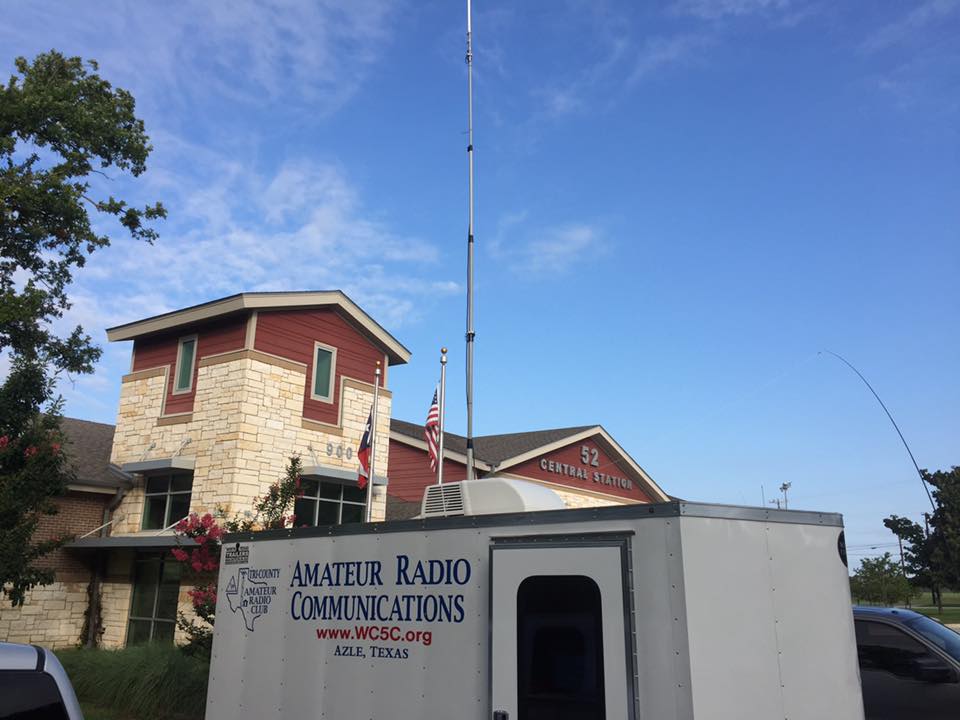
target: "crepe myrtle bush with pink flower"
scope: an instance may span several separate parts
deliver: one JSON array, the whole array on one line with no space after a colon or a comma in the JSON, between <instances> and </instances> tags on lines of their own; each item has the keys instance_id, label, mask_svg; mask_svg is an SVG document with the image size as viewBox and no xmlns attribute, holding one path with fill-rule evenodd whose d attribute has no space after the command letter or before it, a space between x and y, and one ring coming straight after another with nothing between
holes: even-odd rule
<instances>
[{"instance_id":1,"label":"crepe myrtle bush with pink flower","mask_svg":"<svg viewBox=\"0 0 960 720\"><path fill-rule=\"evenodd\" d=\"M223 535L229 532L252 532L293 527L296 517L291 511L296 499L303 496L301 477L302 463L299 456L291 456L284 477L270 485L265 494L254 499L253 511L229 517L223 507L218 507L215 513L198 514L192 513L173 526L178 545L170 553L183 567L185 578L193 582L193 588L188 591L195 618L188 617L183 613L178 613L178 626L189 639L184 647L188 653L210 656L217 601L217 574Z\"/></svg>"}]
</instances>

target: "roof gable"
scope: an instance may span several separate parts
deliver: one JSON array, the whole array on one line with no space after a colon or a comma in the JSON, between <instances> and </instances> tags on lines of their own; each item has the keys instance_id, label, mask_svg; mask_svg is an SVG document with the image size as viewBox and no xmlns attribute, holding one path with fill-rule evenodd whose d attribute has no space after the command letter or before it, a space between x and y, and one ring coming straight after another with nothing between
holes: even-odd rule
<instances>
[{"instance_id":1,"label":"roof gable","mask_svg":"<svg viewBox=\"0 0 960 720\"><path fill-rule=\"evenodd\" d=\"M242 293L166 313L107 329L108 341L123 341L243 311L322 308L326 307L335 308L353 323L358 329L387 354L391 365L407 363L411 352L374 320L341 291L263 292Z\"/></svg>"},{"instance_id":2,"label":"roof gable","mask_svg":"<svg viewBox=\"0 0 960 720\"><path fill-rule=\"evenodd\" d=\"M110 460L115 429L114 425L64 417L60 419L66 442L65 453L76 476L76 484L89 486L109 488L120 488L128 484L119 473L111 469Z\"/></svg>"},{"instance_id":3,"label":"roof gable","mask_svg":"<svg viewBox=\"0 0 960 720\"><path fill-rule=\"evenodd\" d=\"M654 501L665 501L669 497L599 424L573 427L474 437L475 458L478 466L487 471L507 472L544 455L589 438L611 456L619 459L618 465L631 475ZM424 426L404 421L393 419L391 423L391 438L425 449ZM466 461L466 437L444 432L444 457L462 462Z\"/></svg>"}]
</instances>

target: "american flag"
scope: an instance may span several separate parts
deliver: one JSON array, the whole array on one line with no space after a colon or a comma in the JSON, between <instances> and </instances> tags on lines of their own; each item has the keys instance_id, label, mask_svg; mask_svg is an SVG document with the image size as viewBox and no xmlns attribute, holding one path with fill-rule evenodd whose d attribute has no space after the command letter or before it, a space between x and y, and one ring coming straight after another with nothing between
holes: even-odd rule
<instances>
[{"instance_id":1,"label":"american flag","mask_svg":"<svg viewBox=\"0 0 960 720\"><path fill-rule=\"evenodd\" d=\"M365 488L369 477L369 467L370 439L372 420L372 410L371 410L357 453L357 457L360 464L358 471L358 486L361 490Z\"/></svg>"},{"instance_id":2,"label":"american flag","mask_svg":"<svg viewBox=\"0 0 960 720\"><path fill-rule=\"evenodd\" d=\"M438 465L438 449L440 437L439 411L438 398L438 391L435 389L431 405L429 409L425 425L425 436L428 447L429 459L431 470L436 472Z\"/></svg>"}]
</instances>

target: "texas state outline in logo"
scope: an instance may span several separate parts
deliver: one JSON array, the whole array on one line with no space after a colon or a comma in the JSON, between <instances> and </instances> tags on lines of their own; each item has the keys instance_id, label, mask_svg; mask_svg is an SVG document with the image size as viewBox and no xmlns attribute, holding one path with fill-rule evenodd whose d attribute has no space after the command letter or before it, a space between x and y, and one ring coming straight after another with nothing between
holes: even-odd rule
<instances>
[{"instance_id":1,"label":"texas state outline in logo","mask_svg":"<svg viewBox=\"0 0 960 720\"><path fill-rule=\"evenodd\" d=\"M267 569L239 568L236 575L231 576L224 594L232 612L240 614L247 629L252 632L256 620L267 613L276 595L277 585L267 581L279 578L281 572L276 568Z\"/></svg>"}]
</instances>

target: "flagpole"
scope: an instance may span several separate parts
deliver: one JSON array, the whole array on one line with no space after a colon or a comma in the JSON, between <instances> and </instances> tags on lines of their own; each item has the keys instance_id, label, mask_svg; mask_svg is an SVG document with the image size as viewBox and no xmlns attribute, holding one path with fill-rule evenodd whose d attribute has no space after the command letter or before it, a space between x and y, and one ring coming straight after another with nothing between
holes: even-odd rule
<instances>
[{"instance_id":1,"label":"flagpole","mask_svg":"<svg viewBox=\"0 0 960 720\"><path fill-rule=\"evenodd\" d=\"M472 30L472 0L467 0L466 60L468 83L468 132L469 206L467 264L466 378L466 404L467 414L466 437L466 449L467 457L466 480L474 480L473 413L473 352L475 335L473 321L473 270L474 248L474 176L473 131Z\"/></svg>"},{"instance_id":2,"label":"flagpole","mask_svg":"<svg viewBox=\"0 0 960 720\"><path fill-rule=\"evenodd\" d=\"M439 486L443 484L444 433L445 419L445 393L447 354L447 348L443 347L441 350L441 357L440 361L441 367L440 387L439 396L439 430L438 453L438 459L437 482Z\"/></svg>"},{"instance_id":3,"label":"flagpole","mask_svg":"<svg viewBox=\"0 0 960 720\"><path fill-rule=\"evenodd\" d=\"M375 462L377 446L376 439L379 388L381 372L379 360L375 372L374 392L371 416L370 443L370 456L368 486L365 511L365 522L371 522L372 512L373 489L375 482Z\"/></svg>"}]
</instances>

